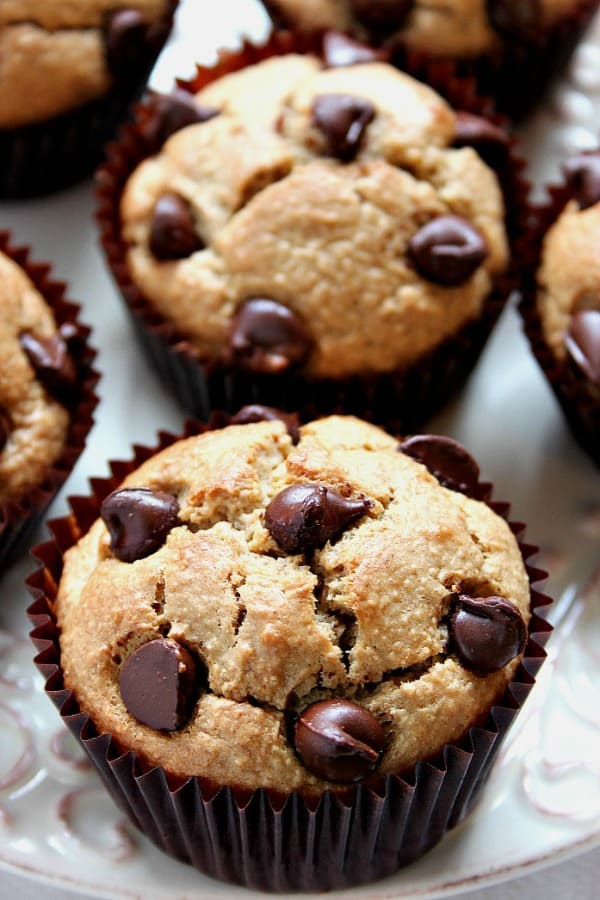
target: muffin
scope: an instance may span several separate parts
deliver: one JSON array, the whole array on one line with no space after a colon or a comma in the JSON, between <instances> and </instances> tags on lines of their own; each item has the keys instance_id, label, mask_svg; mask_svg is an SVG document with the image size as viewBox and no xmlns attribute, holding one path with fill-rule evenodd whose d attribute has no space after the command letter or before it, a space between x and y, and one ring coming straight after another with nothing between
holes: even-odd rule
<instances>
[{"instance_id":1,"label":"muffin","mask_svg":"<svg viewBox=\"0 0 600 900\"><path fill-rule=\"evenodd\" d=\"M565 63L598 4L595 0L491 0L447 0L434 4L417 0L264 0L264 4L276 24L306 33L331 29L351 35L374 46L390 49L401 66L407 55L416 54L435 59L449 60L459 65L462 71L477 75L482 91L496 97L500 109L516 117L522 116L539 100L547 83Z\"/></svg>"},{"instance_id":2,"label":"muffin","mask_svg":"<svg viewBox=\"0 0 600 900\"><path fill-rule=\"evenodd\" d=\"M294 409L308 400L325 414L341 403L346 411L386 417L393 406L406 428L413 428L451 395L470 370L510 289L511 252L500 176L481 158L495 159L504 180L510 167L506 135L499 127L472 114L458 114L432 89L382 62L331 68L314 54L274 53L269 47L258 64L244 66L249 50L224 64L240 69L223 75L219 66L193 97L178 92L169 99L155 98L113 149L100 176L100 222L108 258L121 290L139 322L144 344L189 410L205 418L212 409L256 401Z\"/></svg>"},{"instance_id":3,"label":"muffin","mask_svg":"<svg viewBox=\"0 0 600 900\"><path fill-rule=\"evenodd\" d=\"M4 563L35 524L56 491L65 479L82 449L91 424L91 414L95 401L92 389L96 377L90 367L93 354L86 346L88 330L76 323L77 308L63 300L64 286L52 282L47 278L48 267L27 262L27 250L10 247L8 234L2 232L0 238L0 561Z\"/></svg>"},{"instance_id":4,"label":"muffin","mask_svg":"<svg viewBox=\"0 0 600 900\"><path fill-rule=\"evenodd\" d=\"M0 7L0 122L0 196L27 196L45 193L77 180L90 172L101 157L102 147L143 85L168 34L176 2L169 0L83 0L77 3L65 3L58 0L6 0Z\"/></svg>"},{"instance_id":5,"label":"muffin","mask_svg":"<svg viewBox=\"0 0 600 900\"><path fill-rule=\"evenodd\" d=\"M537 357L555 392L578 440L596 461L600 463L600 264L597 249L600 238L600 151L578 154L565 165L566 185L552 191L552 201L539 212L537 230L534 239L534 280L528 284L523 309L528 334Z\"/></svg>"},{"instance_id":6,"label":"muffin","mask_svg":"<svg viewBox=\"0 0 600 900\"><path fill-rule=\"evenodd\" d=\"M77 504L76 517L55 524L56 545L38 548L37 557L46 565L30 583L40 600L31 610L48 687L117 799L137 824L162 848L213 875L268 889L322 889L381 877L420 855L466 814L494 756L499 740L532 681L521 666L536 670L543 652L526 636L541 629L523 552L509 524L484 501L475 460L451 439L420 435L401 441L353 417L334 416L299 426L275 410L242 410L228 426L176 441L144 461L112 468L124 481L106 480L95 497ZM53 585L44 597L36 587Z\"/></svg>"}]
</instances>

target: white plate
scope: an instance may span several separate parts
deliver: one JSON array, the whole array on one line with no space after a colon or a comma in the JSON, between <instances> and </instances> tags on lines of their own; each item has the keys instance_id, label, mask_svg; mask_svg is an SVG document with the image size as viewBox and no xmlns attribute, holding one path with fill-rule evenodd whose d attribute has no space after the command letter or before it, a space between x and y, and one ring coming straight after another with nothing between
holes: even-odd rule
<instances>
[{"instance_id":1,"label":"white plate","mask_svg":"<svg viewBox=\"0 0 600 900\"><path fill-rule=\"evenodd\" d=\"M515 875L600 843L600 576L592 574L600 540L600 482L597 471L570 438L554 399L531 357L513 310L504 315L477 371L457 403L433 424L467 444L481 462L484 475L495 481L499 499L512 499L514 516L529 523L528 537L543 546L542 562L552 569L551 592L563 598L552 614L558 628L549 645L550 654L537 685L506 744L475 814L422 860L388 880L357 890L328 895L377 898L434 897ZM32 565L24 559L1 582L0 641L0 867L92 895L149 900L249 895L246 890L218 884L161 854L123 822L40 690L43 682L33 668L24 610L29 600L21 581ZM159 426L180 430L183 419L138 352L100 254L92 220L91 186L87 184L47 200L2 205L1 220L19 242L32 243L36 258L53 260L57 275L71 282L71 295L83 303L86 321L93 323L103 378L100 389L103 398L92 440L68 485L68 493L86 493L86 476L105 474L107 458L128 457L131 442L152 442ZM600 20L553 100L531 125L526 136L538 178L556 172L557 162L570 148L593 146L600 108ZM193 59L211 59L216 45L232 45L241 30L258 40L266 31L265 17L254 0L220 0L218 5L189 0L181 6L178 29L154 76L155 86L168 88L173 75L190 73ZM58 516L66 510L64 490L51 511Z\"/></svg>"}]
</instances>

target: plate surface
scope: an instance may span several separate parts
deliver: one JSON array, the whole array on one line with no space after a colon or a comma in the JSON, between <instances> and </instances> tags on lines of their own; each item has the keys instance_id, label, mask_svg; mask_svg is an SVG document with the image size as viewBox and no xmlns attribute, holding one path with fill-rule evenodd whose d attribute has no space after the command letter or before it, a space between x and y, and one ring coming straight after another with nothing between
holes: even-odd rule
<instances>
[{"instance_id":1,"label":"plate surface","mask_svg":"<svg viewBox=\"0 0 600 900\"><path fill-rule=\"evenodd\" d=\"M496 497L513 501L513 517L528 522L528 538L542 546L539 564L551 570L549 592L560 599L551 615L557 629L549 644L549 657L524 711L511 733L475 814L421 861L390 879L368 887L329 894L330 898L358 896L365 898L434 897L517 875L600 843L600 573L596 570L600 540L600 481L597 471L570 438L556 404L530 354L513 309L504 314L477 370L459 399L431 426L464 442L479 459L484 476L496 482ZM212 881L160 853L123 822L40 689L43 683L33 666L25 613L28 596L21 583L33 566L25 559L3 577L0 589L0 868L96 896L155 900L259 895ZM68 494L86 493L86 477L106 474L106 459L128 457L132 442L151 443L158 428L180 429L183 419L138 352L98 248L92 218L92 189L89 183L47 200L1 205L1 220L19 242L32 244L36 259L52 259L57 276L70 281L70 295L82 303L100 353L102 402L92 440L69 483ZM600 113L600 18L577 52L568 76L523 135L537 183L556 174L560 160L569 150L594 146ZM183 0L175 34L152 78L155 87L168 89L174 75L191 74L194 60L210 61L216 46L232 46L242 31L257 40L266 35L266 19L255 0L220 0L218 5ZM51 509L55 517L67 511L64 491Z\"/></svg>"}]
</instances>

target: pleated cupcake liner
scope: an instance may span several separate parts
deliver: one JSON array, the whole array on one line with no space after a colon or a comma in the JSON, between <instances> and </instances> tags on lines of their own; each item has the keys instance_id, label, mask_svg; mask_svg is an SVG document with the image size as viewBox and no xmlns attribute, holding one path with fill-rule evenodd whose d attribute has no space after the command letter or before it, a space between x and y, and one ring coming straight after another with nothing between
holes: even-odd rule
<instances>
[{"instance_id":1,"label":"pleated cupcake liner","mask_svg":"<svg viewBox=\"0 0 600 900\"><path fill-rule=\"evenodd\" d=\"M22 198L42 196L70 186L90 175L103 158L105 144L115 135L118 125L127 118L129 107L140 95L171 30L178 0L171 0L163 18L152 31L151 39L147 46L148 56L143 67L124 83L120 81L104 95L69 112L40 122L12 129L0 129L0 198Z\"/></svg>"},{"instance_id":2,"label":"pleated cupcake liner","mask_svg":"<svg viewBox=\"0 0 600 900\"><path fill-rule=\"evenodd\" d=\"M0 570L4 569L14 558L28 546L34 531L43 517L48 506L68 477L85 446L87 438L93 424L93 412L99 400L94 390L100 375L92 366L97 352L89 345L90 328L79 321L80 307L65 298L66 284L51 279L50 264L30 260L30 247L13 245L11 234L6 231L0 231L0 252L14 260L26 273L52 310L58 326L68 324L74 327L73 339L69 340L69 351L78 373L76 398L69 409L70 422L63 451L57 460L51 464L42 482L28 489L19 500L0 505Z\"/></svg>"},{"instance_id":3,"label":"pleated cupcake liner","mask_svg":"<svg viewBox=\"0 0 600 900\"><path fill-rule=\"evenodd\" d=\"M309 799L296 792L284 795L265 789L251 791L213 783L194 773L188 779L174 778L161 766L149 766L140 755L120 747L112 735L98 732L90 716L81 710L74 695L63 683L58 630L53 611L66 552L98 517L102 499L145 460L182 437L203 433L227 424L229 417L220 413L208 425L189 421L182 436L161 432L157 448L136 447L133 460L111 463L111 477L91 480L92 495L70 498L71 515L48 523L53 538L32 551L40 566L26 582L34 600L27 613L34 627L31 636L37 648L36 664L46 679L46 692L58 709L64 723L83 747L117 805L158 848L212 877L267 891L315 891L354 886L388 876L423 855L467 815L475 804L508 729L531 690L546 653L542 650L552 628L540 613L551 601L535 587L546 574L527 563L538 549L523 542L523 524L508 522L517 538L530 580L532 613L526 650L512 681L481 723L469 728L461 740L445 745L436 758L420 761L410 772L383 778ZM508 521L509 504L491 501L492 485L482 482L471 492Z\"/></svg>"},{"instance_id":4,"label":"pleated cupcake liner","mask_svg":"<svg viewBox=\"0 0 600 900\"><path fill-rule=\"evenodd\" d=\"M537 207L525 253L529 257L523 272L523 280L519 308L525 333L529 341L533 353L559 404L571 430L578 443L590 456L600 467L600 389L593 385L577 367L557 358L545 339L537 303L538 288L536 275L540 266L545 235L558 218L566 205L572 198L572 191L565 185L548 187L549 198L546 203Z\"/></svg>"},{"instance_id":5,"label":"pleated cupcake liner","mask_svg":"<svg viewBox=\"0 0 600 900\"><path fill-rule=\"evenodd\" d=\"M480 315L411 366L387 373L359 375L343 379L310 379L295 371L275 376L258 375L237 369L221 360L204 358L191 341L153 307L131 278L127 263L127 246L121 236L120 200L127 180L139 163L159 150L155 129L151 128L157 99L151 96L136 108L134 122L123 127L117 140L107 149L107 158L97 175L97 218L106 259L132 319L138 343L167 386L189 413L206 420L214 409L236 410L242 404L259 402L293 411L309 402L322 414L341 409L365 417L369 411L376 422L387 422L393 409L405 432L417 429L457 392L475 366L491 330L513 290L517 287L521 240L530 217L529 186L523 177L524 164L512 139L505 166L497 174L505 195L512 259L509 272L497 278ZM222 51L215 66L199 67L193 80L179 82L179 86L192 94L223 76L274 56L295 52L321 52L320 40L276 32L265 45L257 46L246 42L238 52ZM429 82L441 88L456 108L490 118L496 125L505 121L494 113L492 101L477 94L474 82L458 77L450 64L433 63L430 68Z\"/></svg>"},{"instance_id":6,"label":"pleated cupcake liner","mask_svg":"<svg viewBox=\"0 0 600 900\"><path fill-rule=\"evenodd\" d=\"M549 87L565 69L576 47L600 5L598 0L582 0L571 12L546 29L538 29L531 40L515 38L502 40L502 47L492 53L464 59L436 57L423 51L417 51L401 46L393 48L392 62L400 68L423 73L423 80L427 80L427 72L432 62L450 63L460 76L474 79L480 93L494 98L496 108L515 122L522 120L543 98ZM275 27L294 31L293 27L269 0L261 0Z\"/></svg>"}]
</instances>

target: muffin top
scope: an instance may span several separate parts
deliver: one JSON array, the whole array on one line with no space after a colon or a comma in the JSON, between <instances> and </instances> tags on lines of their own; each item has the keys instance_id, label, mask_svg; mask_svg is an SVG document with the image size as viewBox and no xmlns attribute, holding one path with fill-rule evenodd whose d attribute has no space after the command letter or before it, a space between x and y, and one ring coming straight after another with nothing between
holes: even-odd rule
<instances>
[{"instance_id":1,"label":"muffin top","mask_svg":"<svg viewBox=\"0 0 600 900\"><path fill-rule=\"evenodd\" d=\"M50 308L24 271L11 259L0 252L0 503L17 500L31 487L41 483L48 469L59 457L64 447L70 420L69 414L63 403L75 381L75 369Z\"/></svg>"},{"instance_id":2,"label":"muffin top","mask_svg":"<svg viewBox=\"0 0 600 900\"><path fill-rule=\"evenodd\" d=\"M3 0L0 4L0 128L11 129L42 121L70 111L106 93L117 80L126 80L144 64L146 42L150 37L152 25L158 22L171 5L169 0L66 0Z\"/></svg>"},{"instance_id":3,"label":"muffin top","mask_svg":"<svg viewBox=\"0 0 600 900\"><path fill-rule=\"evenodd\" d=\"M541 262L537 275L537 308L542 325L544 339L559 363L566 363L592 386L592 390L600 389L600 256L598 252L600 237L600 150L575 156L564 166L571 198L545 236L542 249Z\"/></svg>"},{"instance_id":4,"label":"muffin top","mask_svg":"<svg viewBox=\"0 0 600 900\"><path fill-rule=\"evenodd\" d=\"M165 114L157 129L195 120L170 136L158 154L142 162L130 178L123 193L121 211L131 277L143 294L205 356L263 373L278 373L294 366L308 377L341 378L356 374L387 372L412 364L478 316L497 276L508 267L503 200L496 176L471 146L458 146L463 120L433 90L380 61L327 69L315 56L288 55L269 59L213 82L191 100L180 93L170 100L180 108Z\"/></svg>"},{"instance_id":5,"label":"muffin top","mask_svg":"<svg viewBox=\"0 0 600 900\"><path fill-rule=\"evenodd\" d=\"M439 0L435 4L424 0L264 0L264 4L278 21L301 31L332 29L343 31L377 43L392 46L399 44L437 56L470 57L488 54L500 48L503 42L534 38L541 28L550 27L576 9L581 0Z\"/></svg>"},{"instance_id":6,"label":"muffin top","mask_svg":"<svg viewBox=\"0 0 600 900\"><path fill-rule=\"evenodd\" d=\"M530 615L530 590L519 548L508 525L484 503L462 494L477 481L477 466L461 447L444 438L412 438L402 444L378 428L353 418L333 416L297 428L279 419L236 425L177 442L140 465L103 503L101 517L67 554L56 601L64 681L100 731L113 733L119 745L179 776L201 775L217 783L311 794L389 772L402 772L434 754L483 718L516 669ZM237 419L245 422L274 411L260 409Z\"/></svg>"}]
</instances>

